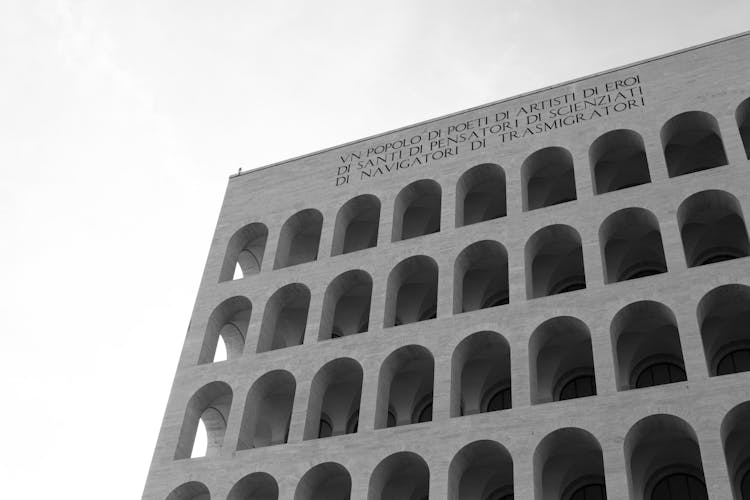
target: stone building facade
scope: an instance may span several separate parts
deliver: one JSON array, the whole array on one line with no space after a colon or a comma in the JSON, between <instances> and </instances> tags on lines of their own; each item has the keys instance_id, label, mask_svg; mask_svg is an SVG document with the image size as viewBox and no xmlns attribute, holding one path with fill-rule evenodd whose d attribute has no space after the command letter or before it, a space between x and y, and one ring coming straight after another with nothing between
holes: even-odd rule
<instances>
[{"instance_id":1,"label":"stone building facade","mask_svg":"<svg viewBox=\"0 0 750 500\"><path fill-rule=\"evenodd\" d=\"M750 248L746 221L750 208L750 34L743 34L411 126L230 177L143 496L147 500L423 500L750 499ZM207 435L205 450L193 446L199 430Z\"/></svg>"}]
</instances>

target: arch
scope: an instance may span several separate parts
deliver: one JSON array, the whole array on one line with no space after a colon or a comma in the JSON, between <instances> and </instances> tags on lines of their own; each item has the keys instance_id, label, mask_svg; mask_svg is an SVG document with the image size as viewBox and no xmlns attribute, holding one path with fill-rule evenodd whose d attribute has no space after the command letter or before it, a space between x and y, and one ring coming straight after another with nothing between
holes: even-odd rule
<instances>
[{"instance_id":1,"label":"arch","mask_svg":"<svg viewBox=\"0 0 750 500\"><path fill-rule=\"evenodd\" d=\"M278 500L278 496L279 490L277 482L272 476L264 472L255 472L245 476L234 485L227 496L227 500Z\"/></svg>"},{"instance_id":2,"label":"arch","mask_svg":"<svg viewBox=\"0 0 750 500\"><path fill-rule=\"evenodd\" d=\"M215 456L220 452L223 443L232 401L232 389L227 383L217 381L205 385L195 392L188 402L179 435L174 458L179 459L192 458L194 442L199 421L202 421L205 427L207 436L207 448L204 455L208 457Z\"/></svg>"},{"instance_id":3,"label":"arch","mask_svg":"<svg viewBox=\"0 0 750 500\"><path fill-rule=\"evenodd\" d=\"M337 276L329 285L324 295L319 335L318 339L323 340L366 332L369 328L371 299L372 293L372 278L367 272L360 270L351 270Z\"/></svg>"},{"instance_id":4,"label":"arch","mask_svg":"<svg viewBox=\"0 0 750 500\"><path fill-rule=\"evenodd\" d=\"M626 208L617 211L607 217L602 223L599 230L599 236L606 284L644 277L667 272L667 267L658 220L652 212L641 208Z\"/></svg>"},{"instance_id":5,"label":"arch","mask_svg":"<svg viewBox=\"0 0 750 500\"><path fill-rule=\"evenodd\" d=\"M738 107L736 111L736 118L739 131L744 148L745 153L747 158L750 159L750 98L743 101Z\"/></svg>"},{"instance_id":6,"label":"arch","mask_svg":"<svg viewBox=\"0 0 750 500\"><path fill-rule=\"evenodd\" d=\"M295 491L294 500L349 500L351 493L351 478L349 473L346 468L339 464L334 462L326 462L317 465L308 470L300 480Z\"/></svg>"},{"instance_id":7,"label":"arch","mask_svg":"<svg viewBox=\"0 0 750 500\"><path fill-rule=\"evenodd\" d=\"M304 439L313 439L323 437L319 434L320 424L326 416L331 429L331 435L335 436L349 433L354 429L350 422L354 415L358 415L362 389L363 370L358 362L350 358L339 358L325 364L314 377L311 384L309 403L304 434Z\"/></svg>"},{"instance_id":8,"label":"arch","mask_svg":"<svg viewBox=\"0 0 750 500\"><path fill-rule=\"evenodd\" d=\"M572 155L567 149L560 147L547 147L531 154L521 165L523 208L525 212L562 203L577 199Z\"/></svg>"},{"instance_id":9,"label":"arch","mask_svg":"<svg viewBox=\"0 0 750 500\"><path fill-rule=\"evenodd\" d=\"M409 345L400 348L390 354L380 367L376 407L375 429L389 427L389 412L395 417L395 426L417 423L421 412L432 400L434 373L434 360L430 350L418 345Z\"/></svg>"},{"instance_id":10,"label":"arch","mask_svg":"<svg viewBox=\"0 0 750 500\"><path fill-rule=\"evenodd\" d=\"M228 360L239 358L243 353L247 331L252 311L252 304L248 298L241 296L236 296L225 300L215 308L208 320L206 331L200 353L198 363L203 364L221 360L216 359L216 352L219 339L223 340Z\"/></svg>"},{"instance_id":11,"label":"arch","mask_svg":"<svg viewBox=\"0 0 750 500\"><path fill-rule=\"evenodd\" d=\"M671 309L660 303L652 301L640 301L629 304L616 313L612 321L610 329L615 365L615 371L618 390L625 390L686 380L684 362L676 319ZM638 380L648 370L653 371L650 383L647 379L638 384ZM669 365L676 366L681 372L664 371ZM655 367L661 367L655 371Z\"/></svg>"},{"instance_id":12,"label":"arch","mask_svg":"<svg viewBox=\"0 0 750 500\"><path fill-rule=\"evenodd\" d=\"M289 428L296 387L296 382L292 374L284 370L274 370L263 375L255 381L248 392L240 428L237 450L242 450L286 443L288 438Z\"/></svg>"},{"instance_id":13,"label":"arch","mask_svg":"<svg viewBox=\"0 0 750 500\"><path fill-rule=\"evenodd\" d=\"M494 411L489 405L499 393L505 401L501 400L501 409L511 408L510 393L510 347L506 339L500 334L490 331L482 331L470 335L459 343L453 353L451 363L451 402L450 411L452 417ZM507 396L503 391L507 391Z\"/></svg>"},{"instance_id":14,"label":"arch","mask_svg":"<svg viewBox=\"0 0 750 500\"><path fill-rule=\"evenodd\" d=\"M299 345L303 343L310 301L310 290L304 285L295 283L286 285L275 292L269 299L266 304L259 337L257 352L259 353L277 349Z\"/></svg>"},{"instance_id":15,"label":"arch","mask_svg":"<svg viewBox=\"0 0 750 500\"><path fill-rule=\"evenodd\" d=\"M733 493L736 500L750 500L750 443L750 402L744 402L731 409L724 418L721 425L721 437Z\"/></svg>"},{"instance_id":16,"label":"arch","mask_svg":"<svg viewBox=\"0 0 750 500\"><path fill-rule=\"evenodd\" d=\"M592 144L589 150L589 156L594 190L594 194L602 194L651 182L648 164L643 140L640 134L632 130L624 129L620 129L607 132L596 139Z\"/></svg>"},{"instance_id":17,"label":"arch","mask_svg":"<svg viewBox=\"0 0 750 500\"><path fill-rule=\"evenodd\" d=\"M316 209L305 209L289 217L282 227L279 236L274 266L274 270L317 260L323 221L323 215Z\"/></svg>"},{"instance_id":18,"label":"arch","mask_svg":"<svg viewBox=\"0 0 750 500\"><path fill-rule=\"evenodd\" d=\"M721 166L726 165L727 161L717 120L709 113L698 111L692 111L679 114L670 119L661 129L661 138L669 177L674 177Z\"/></svg>"},{"instance_id":19,"label":"arch","mask_svg":"<svg viewBox=\"0 0 750 500\"><path fill-rule=\"evenodd\" d=\"M368 500L427 500L429 496L429 483L430 475L428 465L417 453L403 451L392 454L380 462L373 471L369 482Z\"/></svg>"},{"instance_id":20,"label":"arch","mask_svg":"<svg viewBox=\"0 0 750 500\"><path fill-rule=\"evenodd\" d=\"M181 485L176 488L167 496L165 500L210 500L210 494L208 488L202 483L195 481L191 481Z\"/></svg>"},{"instance_id":21,"label":"arch","mask_svg":"<svg viewBox=\"0 0 750 500\"><path fill-rule=\"evenodd\" d=\"M560 316L545 321L534 330L529 341L530 390L531 404L536 404L588 396L596 394L593 357L590 332L585 324L579 319L568 316ZM576 383L590 384L589 385L576 387Z\"/></svg>"},{"instance_id":22,"label":"arch","mask_svg":"<svg viewBox=\"0 0 750 500\"><path fill-rule=\"evenodd\" d=\"M606 500L606 490L601 446L596 438L587 431L579 428L568 427L555 430L543 438L534 452L533 460L534 468L535 500L554 500L567 499L584 500L590 497L577 496L582 489L605 489L605 497L590 496L596 500Z\"/></svg>"},{"instance_id":23,"label":"arch","mask_svg":"<svg viewBox=\"0 0 750 500\"><path fill-rule=\"evenodd\" d=\"M750 255L750 244L745 223L739 202L734 196L724 191L716 190L706 190L694 194L685 199L679 207L677 213L684 251L688 267L693 267L743 257Z\"/></svg>"},{"instance_id":24,"label":"arch","mask_svg":"<svg viewBox=\"0 0 750 500\"><path fill-rule=\"evenodd\" d=\"M461 175L457 183L456 192L456 226L459 227L506 216L507 207L506 198L506 180L504 170L497 164L485 163L473 167Z\"/></svg>"},{"instance_id":25,"label":"arch","mask_svg":"<svg viewBox=\"0 0 750 500\"><path fill-rule=\"evenodd\" d=\"M580 235L570 226L557 224L545 227L537 231L530 237L525 246L527 298L535 298L558 294L586 288L586 281Z\"/></svg>"},{"instance_id":26,"label":"arch","mask_svg":"<svg viewBox=\"0 0 750 500\"><path fill-rule=\"evenodd\" d=\"M669 497L661 496L662 481L676 475L688 475L697 478L701 483L694 492L705 495L705 483L699 446L695 433L688 423L677 417L665 414L656 414L645 417L634 424L625 437L624 446L627 473L630 483L631 499L636 500L669 500ZM707 496L677 496L674 500L686 498L707 499Z\"/></svg>"},{"instance_id":27,"label":"arch","mask_svg":"<svg viewBox=\"0 0 750 500\"><path fill-rule=\"evenodd\" d=\"M252 223L241 228L229 240L220 272L219 282L230 281L238 274L238 268L243 278L260 272L266 245L268 233L267 227L261 223Z\"/></svg>"},{"instance_id":28,"label":"arch","mask_svg":"<svg viewBox=\"0 0 750 500\"><path fill-rule=\"evenodd\" d=\"M450 464L448 475L448 500L500 500L513 494L513 460L507 449L498 442L489 440L479 440L465 446L455 455Z\"/></svg>"},{"instance_id":29,"label":"arch","mask_svg":"<svg viewBox=\"0 0 750 500\"><path fill-rule=\"evenodd\" d=\"M351 199L342 206L337 215L334 231L332 249L332 255L339 255L377 246L381 206L380 199L373 195L365 194Z\"/></svg>"},{"instance_id":30,"label":"arch","mask_svg":"<svg viewBox=\"0 0 750 500\"><path fill-rule=\"evenodd\" d=\"M504 246L498 242L490 240L485 240L471 244L460 253L456 260L454 268L454 313L467 312L509 303L508 260L507 252Z\"/></svg>"},{"instance_id":31,"label":"arch","mask_svg":"<svg viewBox=\"0 0 750 500\"><path fill-rule=\"evenodd\" d=\"M393 224L392 241L399 241L433 233L440 231L441 203L441 187L435 180L423 179L412 183L401 190L395 199Z\"/></svg>"},{"instance_id":32,"label":"arch","mask_svg":"<svg viewBox=\"0 0 750 500\"><path fill-rule=\"evenodd\" d=\"M750 331L747 327L750 322L750 287L739 284L729 284L717 287L708 292L700 301L697 308L697 313L704 352L710 376L750 371Z\"/></svg>"},{"instance_id":33,"label":"arch","mask_svg":"<svg viewBox=\"0 0 750 500\"><path fill-rule=\"evenodd\" d=\"M384 326L388 327L436 318L437 309L438 266L434 259L423 255L408 257L402 261L393 268L388 277L385 310Z\"/></svg>"}]
</instances>

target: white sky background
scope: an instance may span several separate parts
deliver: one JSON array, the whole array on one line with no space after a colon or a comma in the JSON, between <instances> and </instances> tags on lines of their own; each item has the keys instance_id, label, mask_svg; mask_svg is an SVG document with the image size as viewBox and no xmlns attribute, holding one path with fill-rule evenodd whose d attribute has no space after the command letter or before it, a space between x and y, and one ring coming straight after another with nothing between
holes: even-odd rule
<instances>
[{"instance_id":1,"label":"white sky background","mask_svg":"<svg viewBox=\"0 0 750 500\"><path fill-rule=\"evenodd\" d=\"M262 165L750 29L750 0L513 1L294 1L0 0L0 327L0 384L2 388L0 472L3 498L135 499L140 498L229 173Z\"/></svg>"}]
</instances>

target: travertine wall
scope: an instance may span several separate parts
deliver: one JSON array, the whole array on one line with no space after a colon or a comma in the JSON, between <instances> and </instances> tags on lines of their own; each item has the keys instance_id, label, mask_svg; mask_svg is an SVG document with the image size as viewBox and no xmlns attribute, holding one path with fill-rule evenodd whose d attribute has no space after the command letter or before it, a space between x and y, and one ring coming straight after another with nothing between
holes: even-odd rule
<instances>
[{"instance_id":1,"label":"travertine wall","mask_svg":"<svg viewBox=\"0 0 750 500\"><path fill-rule=\"evenodd\" d=\"M719 430L726 412L750 398L750 373L709 378L695 310L702 296L720 284L750 284L749 258L687 268L675 211L687 196L706 189L724 190L738 198L746 218L750 215L750 168L735 119L735 110L750 94L750 38L747 34L485 106L230 178L143 496L144 500L164 500L175 487L192 480L205 483L213 499L223 499L238 480L255 470L271 474L279 484L279 499L291 500L300 477L314 465L329 461L340 463L352 474L352 498L366 499L370 475L379 462L396 451L412 451L424 458L430 469L430 498L447 499L449 462L461 447L478 439L495 439L509 450L514 463L515 499L531 500L535 498L533 455L538 442L555 429L574 426L589 431L601 444L609 499L637 498L629 493L623 439L631 427L642 418L659 412L679 416L691 425L698 437L710 499L723 500L733 498ZM343 154L501 112L638 74L644 102L636 108L539 134L503 142L499 136L488 137L484 148L473 152L463 147L456 156L362 180L351 174L349 184L334 186ZM668 306L676 315L688 381L641 390L617 391L609 322L622 307L639 300L655 300ZM528 338L545 319L567 315L581 319L591 332L598 395L588 398L536 405L530 403ZM482 329L500 332L510 344L512 410L451 418L449 414L451 356L459 341ZM378 374L382 361L397 348L413 344L428 348L436 360L433 422L374 430ZM603 220L618 209L641 206L657 215L669 272L605 286L598 230ZM356 434L302 441L311 379L324 364L341 356L356 359L364 369L359 428ZM581 235L587 289L553 296L527 300L524 245L533 232L552 224L568 224ZM288 444L235 451L246 395L255 380L273 369L286 369L295 376L297 385ZM510 304L463 314L453 314L454 260L470 243L486 239L501 241L509 253ZM669 179L660 137L661 126L678 113L697 110L708 112L718 120L729 165ZM386 282L393 266L414 254L431 256L439 265L437 319L383 329ZM223 448L216 457L173 460L188 399L200 388L211 381L224 381L232 387L233 399ZM644 138L651 183L594 196L588 147L605 131L631 128ZM336 276L351 269L365 269L374 279L369 331L332 341L317 341L323 293ZM522 210L521 164L533 152L549 146L567 147L574 159L577 200L528 212ZM283 285L305 283L312 295L304 345L255 354L266 300ZM480 163L497 163L506 173L507 217L455 228L456 183L461 174ZM209 315L221 301L234 296L247 296L253 307L243 355L238 359L210 364L197 364ZM442 188L441 232L392 243L393 201L402 188L418 179L434 179ZM378 247L330 257L336 213L345 202L359 194L373 194L381 200ZM318 260L273 271L279 232L286 219L306 207L318 209L324 217ZM263 222L270 229L261 273L238 280L218 282L228 241L237 230L252 222Z\"/></svg>"}]
</instances>

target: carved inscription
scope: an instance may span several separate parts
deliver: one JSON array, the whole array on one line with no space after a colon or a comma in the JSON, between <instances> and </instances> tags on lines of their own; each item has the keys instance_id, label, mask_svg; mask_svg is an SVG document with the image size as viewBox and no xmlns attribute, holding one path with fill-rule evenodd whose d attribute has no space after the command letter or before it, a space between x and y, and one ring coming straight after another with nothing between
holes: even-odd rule
<instances>
[{"instance_id":1,"label":"carved inscription","mask_svg":"<svg viewBox=\"0 0 750 500\"><path fill-rule=\"evenodd\" d=\"M502 109L503 104L497 105L500 110L467 120L459 120L440 127L413 134L387 142L372 145L364 149L355 149L340 155L340 163L336 166L335 187L390 174L401 170L431 165L465 152L482 150L490 144L506 143L572 126L585 122L644 107L645 102L640 75L631 76L537 100L532 99L518 106Z\"/></svg>"}]
</instances>

